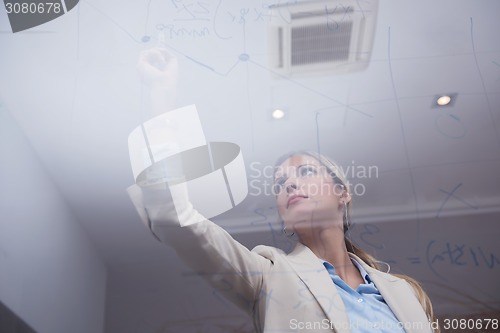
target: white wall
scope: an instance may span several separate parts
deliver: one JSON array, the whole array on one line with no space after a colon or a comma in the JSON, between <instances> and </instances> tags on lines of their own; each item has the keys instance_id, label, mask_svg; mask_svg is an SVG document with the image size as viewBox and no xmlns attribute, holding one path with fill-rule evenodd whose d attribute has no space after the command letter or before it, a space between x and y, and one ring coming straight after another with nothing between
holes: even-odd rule
<instances>
[{"instance_id":1,"label":"white wall","mask_svg":"<svg viewBox=\"0 0 500 333\"><path fill-rule=\"evenodd\" d=\"M15 121L0 100L0 300L39 333L99 333L103 331L106 281L106 268L99 255L54 185Z\"/></svg>"}]
</instances>

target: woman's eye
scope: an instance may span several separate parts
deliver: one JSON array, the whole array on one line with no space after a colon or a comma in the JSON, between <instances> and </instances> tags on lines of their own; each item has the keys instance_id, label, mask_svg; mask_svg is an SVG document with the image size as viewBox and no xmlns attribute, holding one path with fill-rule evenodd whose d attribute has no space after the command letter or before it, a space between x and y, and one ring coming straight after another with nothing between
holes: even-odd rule
<instances>
[{"instance_id":1,"label":"woman's eye","mask_svg":"<svg viewBox=\"0 0 500 333\"><path fill-rule=\"evenodd\" d=\"M299 170L299 175L302 176L313 176L317 174L316 169L315 167L311 166L301 166Z\"/></svg>"}]
</instances>

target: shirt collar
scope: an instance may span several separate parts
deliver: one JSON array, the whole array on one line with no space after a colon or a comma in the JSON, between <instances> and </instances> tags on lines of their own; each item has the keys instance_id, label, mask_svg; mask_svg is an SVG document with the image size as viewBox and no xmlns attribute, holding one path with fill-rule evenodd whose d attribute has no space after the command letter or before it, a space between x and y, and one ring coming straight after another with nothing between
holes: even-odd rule
<instances>
[{"instance_id":1,"label":"shirt collar","mask_svg":"<svg viewBox=\"0 0 500 333\"><path fill-rule=\"evenodd\" d=\"M351 258L352 263L353 263L360 273L363 279L365 284L369 284L373 282L372 281L366 271L359 262L353 258ZM335 267L330 263L320 258L319 259L325 268L330 271L330 269L333 274L337 275L335 269Z\"/></svg>"}]
</instances>

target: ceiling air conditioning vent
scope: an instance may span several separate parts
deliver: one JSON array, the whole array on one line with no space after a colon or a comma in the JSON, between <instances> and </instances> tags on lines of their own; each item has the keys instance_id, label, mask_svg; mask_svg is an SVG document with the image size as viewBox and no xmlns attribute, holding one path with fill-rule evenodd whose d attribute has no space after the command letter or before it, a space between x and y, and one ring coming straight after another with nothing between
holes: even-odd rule
<instances>
[{"instance_id":1,"label":"ceiling air conditioning vent","mask_svg":"<svg viewBox=\"0 0 500 333\"><path fill-rule=\"evenodd\" d=\"M272 6L274 14L273 22L270 27L270 43L271 67L278 75L293 76L317 73L323 74L344 73L363 70L368 66L370 60L373 42L376 19L377 1L364 2L355 0L341 1L329 1L324 0L301 2L284 5L276 5Z\"/></svg>"}]
</instances>

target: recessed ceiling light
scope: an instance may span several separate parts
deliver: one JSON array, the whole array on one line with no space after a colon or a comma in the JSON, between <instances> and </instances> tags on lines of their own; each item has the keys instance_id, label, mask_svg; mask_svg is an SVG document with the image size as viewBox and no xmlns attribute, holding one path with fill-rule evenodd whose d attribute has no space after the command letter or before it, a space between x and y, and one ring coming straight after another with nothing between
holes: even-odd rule
<instances>
[{"instance_id":1,"label":"recessed ceiling light","mask_svg":"<svg viewBox=\"0 0 500 333\"><path fill-rule=\"evenodd\" d=\"M438 107L449 106L453 105L454 101L456 98L457 94L455 92L454 94L438 95L435 96L434 101L434 107Z\"/></svg>"},{"instance_id":2,"label":"recessed ceiling light","mask_svg":"<svg viewBox=\"0 0 500 333\"><path fill-rule=\"evenodd\" d=\"M451 101L451 97L446 95L439 97L437 101L437 104L443 106L449 104Z\"/></svg>"},{"instance_id":3,"label":"recessed ceiling light","mask_svg":"<svg viewBox=\"0 0 500 333\"><path fill-rule=\"evenodd\" d=\"M272 112L272 117L275 119L281 119L285 116L285 112L283 110L277 109Z\"/></svg>"}]
</instances>

